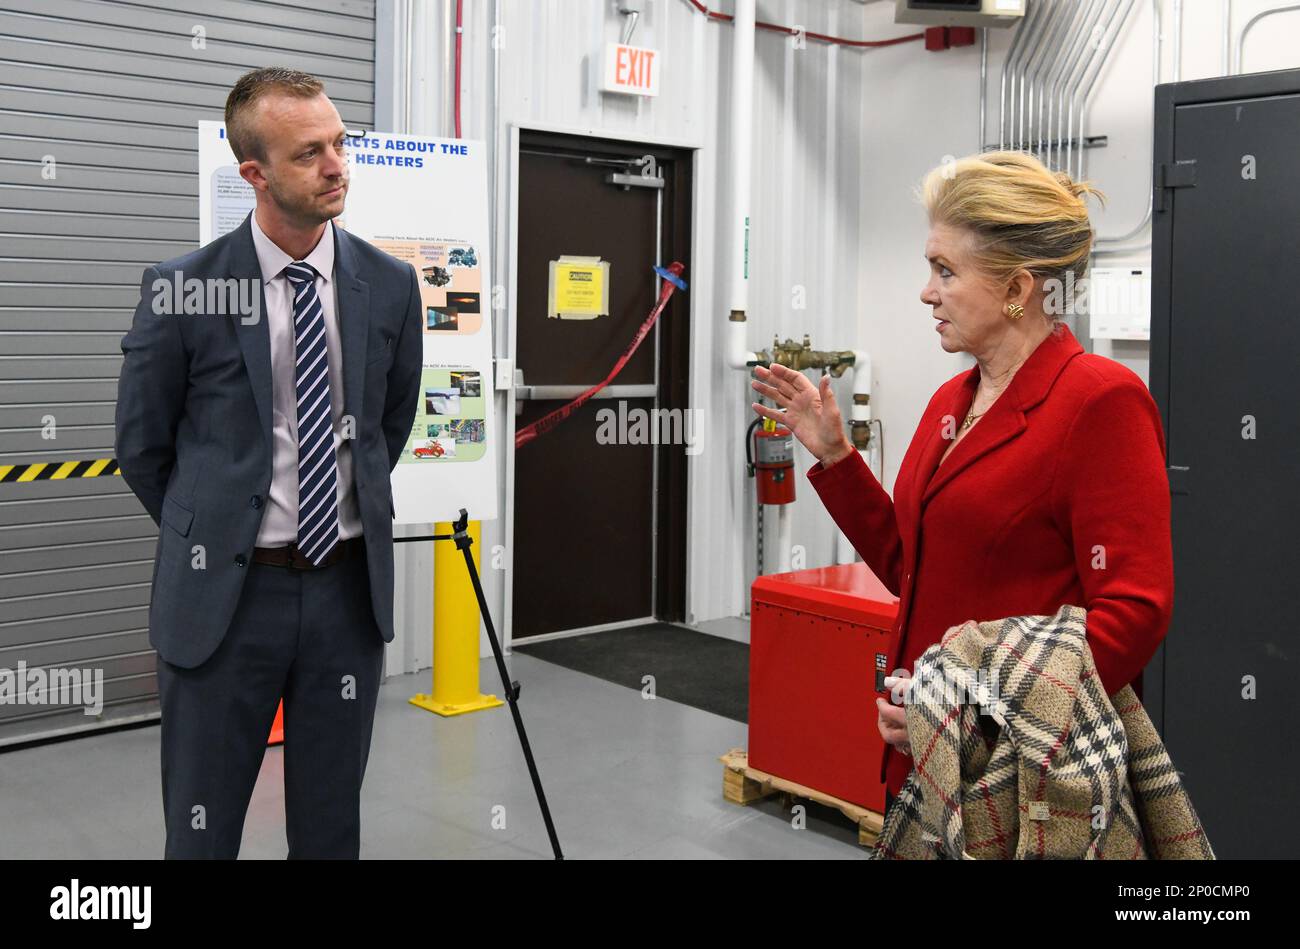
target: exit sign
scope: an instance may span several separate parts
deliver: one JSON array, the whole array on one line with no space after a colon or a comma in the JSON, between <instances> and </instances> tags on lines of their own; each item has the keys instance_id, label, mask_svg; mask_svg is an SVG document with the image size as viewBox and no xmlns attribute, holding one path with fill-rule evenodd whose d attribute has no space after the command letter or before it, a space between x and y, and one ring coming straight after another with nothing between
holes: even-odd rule
<instances>
[{"instance_id":1,"label":"exit sign","mask_svg":"<svg viewBox=\"0 0 1300 949\"><path fill-rule=\"evenodd\" d=\"M606 48L603 91L615 93L656 97L659 93L659 57L656 50L617 44L608 44Z\"/></svg>"}]
</instances>

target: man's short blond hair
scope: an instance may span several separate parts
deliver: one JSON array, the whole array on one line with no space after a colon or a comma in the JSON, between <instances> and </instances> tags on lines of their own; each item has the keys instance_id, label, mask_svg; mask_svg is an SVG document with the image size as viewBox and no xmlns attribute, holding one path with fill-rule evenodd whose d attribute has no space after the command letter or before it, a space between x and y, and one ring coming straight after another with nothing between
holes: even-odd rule
<instances>
[{"instance_id":1,"label":"man's short blond hair","mask_svg":"<svg viewBox=\"0 0 1300 949\"><path fill-rule=\"evenodd\" d=\"M280 93L308 100L323 93L324 85L322 81L306 73L282 67L265 67L246 73L238 79L228 96L225 107L226 134L232 150L240 162L248 160L266 161L265 145L258 133L253 121L253 110L258 100L270 93Z\"/></svg>"}]
</instances>

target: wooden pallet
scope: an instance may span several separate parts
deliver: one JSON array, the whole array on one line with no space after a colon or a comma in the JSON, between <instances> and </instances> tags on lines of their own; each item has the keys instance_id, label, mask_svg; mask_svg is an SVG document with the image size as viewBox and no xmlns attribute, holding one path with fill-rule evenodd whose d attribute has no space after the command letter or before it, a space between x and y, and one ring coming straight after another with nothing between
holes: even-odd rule
<instances>
[{"instance_id":1,"label":"wooden pallet","mask_svg":"<svg viewBox=\"0 0 1300 949\"><path fill-rule=\"evenodd\" d=\"M719 759L724 765L723 780L723 795L726 800L743 806L775 794L781 794L787 806L800 798L838 809L858 825L860 846L873 847L882 826L883 816L875 811L750 767L748 763L747 752L742 749L734 749Z\"/></svg>"}]
</instances>

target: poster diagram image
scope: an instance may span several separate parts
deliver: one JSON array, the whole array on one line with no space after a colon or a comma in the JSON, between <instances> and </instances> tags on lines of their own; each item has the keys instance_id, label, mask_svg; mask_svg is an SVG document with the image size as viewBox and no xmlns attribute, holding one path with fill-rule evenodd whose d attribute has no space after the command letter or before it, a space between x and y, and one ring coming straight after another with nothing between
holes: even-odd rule
<instances>
[{"instance_id":1,"label":"poster diagram image","mask_svg":"<svg viewBox=\"0 0 1300 949\"><path fill-rule=\"evenodd\" d=\"M422 373L421 386L422 394L410 437L398 463L445 464L469 462L483 458L487 451L486 400L483 390L483 372L463 366L434 367L426 365Z\"/></svg>"},{"instance_id":2,"label":"poster diagram image","mask_svg":"<svg viewBox=\"0 0 1300 949\"><path fill-rule=\"evenodd\" d=\"M436 288L440 287L444 287L450 283L452 278L450 274L445 268L436 266L425 266L422 272L422 278L425 283Z\"/></svg>"},{"instance_id":3,"label":"poster diagram image","mask_svg":"<svg viewBox=\"0 0 1300 949\"><path fill-rule=\"evenodd\" d=\"M460 328L459 313L455 308L439 307L426 307L426 330L444 332L458 332Z\"/></svg>"},{"instance_id":4,"label":"poster diagram image","mask_svg":"<svg viewBox=\"0 0 1300 949\"><path fill-rule=\"evenodd\" d=\"M482 443L485 439L485 430L483 420L471 419L459 419L451 422L448 428L456 443Z\"/></svg>"},{"instance_id":5,"label":"poster diagram image","mask_svg":"<svg viewBox=\"0 0 1300 949\"><path fill-rule=\"evenodd\" d=\"M453 308L459 313L472 313L476 314L480 312L480 295L476 292L448 292L446 302L447 308Z\"/></svg>"},{"instance_id":6,"label":"poster diagram image","mask_svg":"<svg viewBox=\"0 0 1300 949\"><path fill-rule=\"evenodd\" d=\"M417 445L412 451L415 458L454 458L456 454L456 439L444 438L436 439L429 439Z\"/></svg>"},{"instance_id":7,"label":"poster diagram image","mask_svg":"<svg viewBox=\"0 0 1300 949\"><path fill-rule=\"evenodd\" d=\"M411 263L420 276L421 301L425 315L425 333L432 334L474 335L482 329L482 278L477 251L470 242L400 240L376 238L372 242L375 246L398 259Z\"/></svg>"},{"instance_id":8,"label":"poster diagram image","mask_svg":"<svg viewBox=\"0 0 1300 949\"><path fill-rule=\"evenodd\" d=\"M427 428L427 434L431 439L442 438L449 438L458 443L481 443L485 441L485 427L482 419L455 419L442 424L430 424ZM422 457L428 454L424 453Z\"/></svg>"},{"instance_id":9,"label":"poster diagram image","mask_svg":"<svg viewBox=\"0 0 1300 949\"><path fill-rule=\"evenodd\" d=\"M477 259L473 246L466 247L454 247L448 253L448 262L450 266L477 268Z\"/></svg>"},{"instance_id":10,"label":"poster diagram image","mask_svg":"<svg viewBox=\"0 0 1300 949\"><path fill-rule=\"evenodd\" d=\"M477 371L454 371L450 373L451 386L457 388L462 396L472 398L481 397L481 374Z\"/></svg>"},{"instance_id":11,"label":"poster diagram image","mask_svg":"<svg viewBox=\"0 0 1300 949\"><path fill-rule=\"evenodd\" d=\"M451 388L425 388L425 414L430 415L436 415L455 416L461 413L461 394L459 389Z\"/></svg>"}]
</instances>

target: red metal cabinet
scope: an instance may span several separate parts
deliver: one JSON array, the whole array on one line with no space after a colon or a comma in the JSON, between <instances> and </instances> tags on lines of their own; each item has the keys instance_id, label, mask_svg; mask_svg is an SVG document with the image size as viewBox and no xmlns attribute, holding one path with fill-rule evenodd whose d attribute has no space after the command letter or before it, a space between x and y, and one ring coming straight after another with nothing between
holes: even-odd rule
<instances>
[{"instance_id":1,"label":"red metal cabinet","mask_svg":"<svg viewBox=\"0 0 1300 949\"><path fill-rule=\"evenodd\" d=\"M885 791L879 776L883 744L876 722L876 664L886 662L898 602L863 562L759 577L752 586L748 760L751 767L883 813Z\"/></svg>"}]
</instances>

